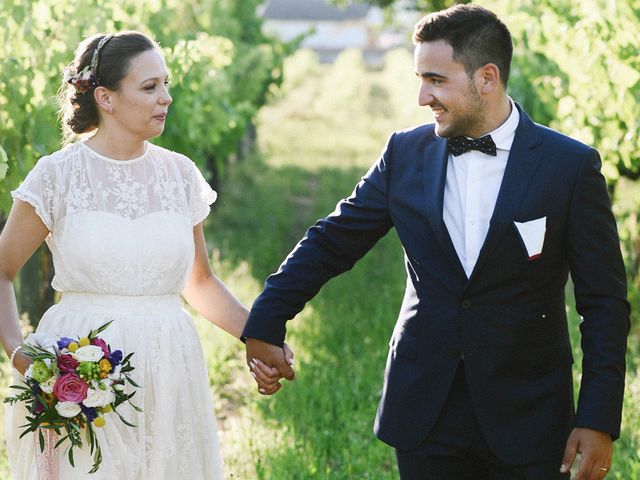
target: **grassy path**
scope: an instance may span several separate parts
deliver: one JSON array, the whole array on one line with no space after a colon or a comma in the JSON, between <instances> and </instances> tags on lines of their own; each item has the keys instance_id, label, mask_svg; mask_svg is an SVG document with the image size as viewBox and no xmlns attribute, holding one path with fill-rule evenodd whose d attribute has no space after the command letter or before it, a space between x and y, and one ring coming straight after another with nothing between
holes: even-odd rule
<instances>
[{"instance_id":1,"label":"grassy path","mask_svg":"<svg viewBox=\"0 0 640 480\"><path fill-rule=\"evenodd\" d=\"M388 338L399 303L404 283L400 249L394 236L389 236L352 271L330 283L297 319L289 324L290 342L297 353L297 382L288 385L274 398L262 398L256 394L242 363L242 352L217 333L206 349L216 367L210 372L218 400L228 477L247 479L369 478L374 479L393 478L393 452L375 440L371 431L380 391ZM257 160L233 169L220 196L221 201L209 226L209 243L224 261L214 261L214 266L233 291L249 304L258 292L265 277L272 272L313 221L332 210L336 200L348 194L362 173L361 169L322 169L314 171L293 167L272 167ZM205 331L212 332L208 326L201 325ZM367 300L373 288L376 294ZM228 351L226 360L220 351Z\"/></svg>"}]
</instances>

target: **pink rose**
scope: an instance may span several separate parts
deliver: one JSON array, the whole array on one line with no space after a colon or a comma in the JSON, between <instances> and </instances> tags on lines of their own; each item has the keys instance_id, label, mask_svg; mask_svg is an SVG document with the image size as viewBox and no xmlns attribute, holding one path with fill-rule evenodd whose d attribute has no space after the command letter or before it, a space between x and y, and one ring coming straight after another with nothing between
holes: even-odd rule
<instances>
[{"instance_id":1,"label":"pink rose","mask_svg":"<svg viewBox=\"0 0 640 480\"><path fill-rule=\"evenodd\" d=\"M58 366L61 372L71 372L75 370L80 363L69 354L63 354L58 357Z\"/></svg>"},{"instance_id":2,"label":"pink rose","mask_svg":"<svg viewBox=\"0 0 640 480\"><path fill-rule=\"evenodd\" d=\"M86 398L88 387L87 383L82 380L79 376L74 373L66 373L58 378L52 390L59 402L71 402L80 403Z\"/></svg>"},{"instance_id":3,"label":"pink rose","mask_svg":"<svg viewBox=\"0 0 640 480\"><path fill-rule=\"evenodd\" d=\"M107 343L102 339L97 337L93 339L92 339L90 343L95 346L99 346L102 350L105 356L108 358L110 354L109 351Z\"/></svg>"}]
</instances>

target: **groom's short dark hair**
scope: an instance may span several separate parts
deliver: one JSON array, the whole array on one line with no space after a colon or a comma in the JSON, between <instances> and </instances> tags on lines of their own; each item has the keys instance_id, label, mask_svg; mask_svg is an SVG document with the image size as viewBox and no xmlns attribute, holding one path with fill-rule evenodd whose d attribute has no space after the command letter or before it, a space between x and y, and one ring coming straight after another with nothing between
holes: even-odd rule
<instances>
[{"instance_id":1,"label":"groom's short dark hair","mask_svg":"<svg viewBox=\"0 0 640 480\"><path fill-rule=\"evenodd\" d=\"M453 49L453 58L464 65L466 72L470 77L479 68L488 63L494 63L499 68L502 81L505 88L507 86L513 50L511 35L505 24L492 12L478 5L467 4L456 5L447 9L429 14L422 18L415 26L413 37L414 44L442 40L446 41Z\"/></svg>"}]
</instances>

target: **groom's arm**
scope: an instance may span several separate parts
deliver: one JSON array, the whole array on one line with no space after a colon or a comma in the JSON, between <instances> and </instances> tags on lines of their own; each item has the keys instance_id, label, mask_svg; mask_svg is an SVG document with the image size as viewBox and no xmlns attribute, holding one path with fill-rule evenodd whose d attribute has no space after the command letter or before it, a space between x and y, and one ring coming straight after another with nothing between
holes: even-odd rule
<instances>
[{"instance_id":1,"label":"groom's arm","mask_svg":"<svg viewBox=\"0 0 640 480\"><path fill-rule=\"evenodd\" d=\"M626 278L615 221L613 216L604 178L600 173L600 157L592 148L587 154L577 179L570 212L567 233L567 246L571 275L574 285L577 311L584 318L580 325L583 356L581 383L575 421L575 427L568 440L563 460L564 471L568 471L577 452L581 453L580 465L577 478L586 478L591 470L602 473L601 468L611 468L612 441L619 437L624 386L626 343L630 325L629 316L629 305L626 298Z\"/></svg>"},{"instance_id":2,"label":"groom's arm","mask_svg":"<svg viewBox=\"0 0 640 480\"><path fill-rule=\"evenodd\" d=\"M348 270L373 247L377 240L386 234L392 225L387 205L390 162L394 137L392 135L380 158L357 185L351 196L339 202L334 212L311 227L279 267L278 271L267 279L264 290L254 303L242 337L258 339L276 346L282 346L286 332L286 322L302 310L307 302L313 298L328 280Z\"/></svg>"},{"instance_id":3,"label":"groom's arm","mask_svg":"<svg viewBox=\"0 0 640 480\"><path fill-rule=\"evenodd\" d=\"M615 219L612 212L604 178L600 173L600 157L592 148L588 153L578 177L569 217L567 248L571 275L574 285L577 312L583 317L580 327L583 356L582 375L576 418L576 426L608 432L615 440L619 435L625 375L625 358L627 337L630 327L625 270L622 258Z\"/></svg>"}]
</instances>

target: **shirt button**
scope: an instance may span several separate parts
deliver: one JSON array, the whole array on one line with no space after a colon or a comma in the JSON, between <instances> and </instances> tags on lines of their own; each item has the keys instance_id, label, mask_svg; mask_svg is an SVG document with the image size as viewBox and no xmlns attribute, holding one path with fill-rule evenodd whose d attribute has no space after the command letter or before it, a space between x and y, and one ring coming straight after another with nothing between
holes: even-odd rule
<instances>
[{"instance_id":1,"label":"shirt button","mask_svg":"<svg viewBox=\"0 0 640 480\"><path fill-rule=\"evenodd\" d=\"M471 301L468 299L464 299L461 301L461 305L463 309L469 309L471 306Z\"/></svg>"}]
</instances>

